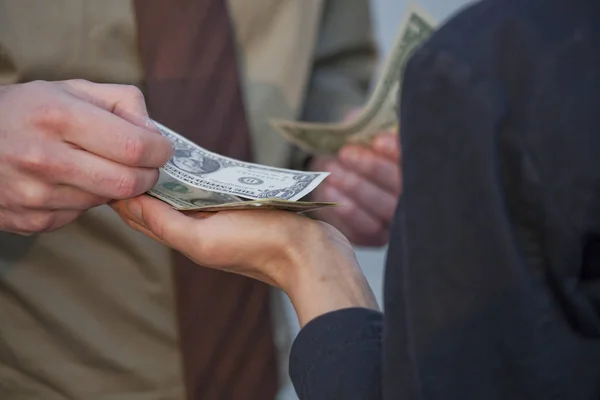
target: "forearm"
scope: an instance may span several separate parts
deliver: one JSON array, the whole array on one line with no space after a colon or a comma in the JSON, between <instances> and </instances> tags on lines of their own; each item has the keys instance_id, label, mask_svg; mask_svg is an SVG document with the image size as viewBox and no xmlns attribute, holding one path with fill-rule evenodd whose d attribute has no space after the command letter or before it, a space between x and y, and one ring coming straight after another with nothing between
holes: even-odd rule
<instances>
[{"instance_id":1,"label":"forearm","mask_svg":"<svg viewBox=\"0 0 600 400\"><path fill-rule=\"evenodd\" d=\"M379 307L375 297L353 253L342 246L343 251L338 251L335 245L326 247L322 246L313 246L310 251L295 255L292 262L296 264L289 268L294 272L284 279L282 287L289 297L298 315L300 326L304 327L310 321L322 315L345 308L364 308L378 311Z\"/></svg>"},{"instance_id":2,"label":"forearm","mask_svg":"<svg viewBox=\"0 0 600 400\"><path fill-rule=\"evenodd\" d=\"M309 235L303 246L291 246L285 271L289 273L282 279L275 279L289 296L297 312L302 329L294 343L290 357L290 374L298 395L304 400L351 399L380 399L382 315L372 292L347 241L325 224L315 223L323 228L324 236Z\"/></svg>"},{"instance_id":3,"label":"forearm","mask_svg":"<svg viewBox=\"0 0 600 400\"><path fill-rule=\"evenodd\" d=\"M328 247L310 246L310 253L303 253L298 257L294 275L286 289L297 312L302 329L294 343L290 358L290 374L298 395L304 400L319 399L380 399L382 330L383 317L371 290L353 254L347 246L341 246L347 251L340 251L340 247L330 241ZM315 243L326 243L316 239Z\"/></svg>"}]
</instances>

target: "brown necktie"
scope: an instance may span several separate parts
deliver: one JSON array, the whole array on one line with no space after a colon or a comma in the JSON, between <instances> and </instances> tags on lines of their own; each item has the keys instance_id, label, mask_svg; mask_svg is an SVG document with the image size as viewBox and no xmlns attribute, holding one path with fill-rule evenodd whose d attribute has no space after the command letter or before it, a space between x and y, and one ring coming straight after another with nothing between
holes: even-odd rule
<instances>
[{"instance_id":1,"label":"brown necktie","mask_svg":"<svg viewBox=\"0 0 600 400\"><path fill-rule=\"evenodd\" d=\"M234 158L251 160L250 136L244 109L236 62L234 36L225 0L135 0L135 5L141 52L145 73L145 92L150 115L155 119L208 149ZM215 271L195 265L184 256L176 254L174 271L180 338L188 397L194 400L239 400L250 399L266 400L275 398L277 386L277 367L269 304L269 288L264 284L242 277Z\"/></svg>"}]
</instances>

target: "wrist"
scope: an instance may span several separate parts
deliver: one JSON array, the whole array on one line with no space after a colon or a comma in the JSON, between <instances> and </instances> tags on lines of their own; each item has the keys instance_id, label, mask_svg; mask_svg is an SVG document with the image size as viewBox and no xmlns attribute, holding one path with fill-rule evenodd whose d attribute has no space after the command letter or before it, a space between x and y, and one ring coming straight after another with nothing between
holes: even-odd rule
<instances>
[{"instance_id":1,"label":"wrist","mask_svg":"<svg viewBox=\"0 0 600 400\"><path fill-rule=\"evenodd\" d=\"M285 280L280 286L289 297L296 311L301 326L305 325L314 318L327 313L341 309L359 307L380 310L375 297L360 267L350 244L336 231L334 237L314 237L309 240L310 244L304 246L305 250L299 250L291 255L291 266Z\"/></svg>"}]
</instances>

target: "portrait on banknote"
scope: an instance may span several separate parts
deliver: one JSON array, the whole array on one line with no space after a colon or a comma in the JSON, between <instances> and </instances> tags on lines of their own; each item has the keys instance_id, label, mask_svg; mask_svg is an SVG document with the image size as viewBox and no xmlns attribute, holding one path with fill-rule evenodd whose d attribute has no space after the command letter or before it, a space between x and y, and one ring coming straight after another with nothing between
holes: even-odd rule
<instances>
[{"instance_id":1,"label":"portrait on banknote","mask_svg":"<svg viewBox=\"0 0 600 400\"><path fill-rule=\"evenodd\" d=\"M195 149L187 147L180 147L175 149L174 155L171 161L175 166L182 170L195 175L212 173L218 171L221 167L220 163L216 160L208 157L201 152Z\"/></svg>"}]
</instances>

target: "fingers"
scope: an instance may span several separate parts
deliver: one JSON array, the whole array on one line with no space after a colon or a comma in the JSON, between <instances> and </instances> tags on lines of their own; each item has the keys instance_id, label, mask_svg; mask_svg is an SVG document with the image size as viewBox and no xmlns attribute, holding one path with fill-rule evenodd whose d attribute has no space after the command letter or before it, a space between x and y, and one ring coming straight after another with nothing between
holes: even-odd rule
<instances>
[{"instance_id":1,"label":"fingers","mask_svg":"<svg viewBox=\"0 0 600 400\"><path fill-rule=\"evenodd\" d=\"M80 102L72 109L73 114L70 129L63 133L63 138L67 141L88 151L108 159L128 166L158 168L162 166L172 157L173 149L172 145L168 138L154 134L102 109L88 103Z\"/></svg>"},{"instance_id":2,"label":"fingers","mask_svg":"<svg viewBox=\"0 0 600 400\"><path fill-rule=\"evenodd\" d=\"M139 90L127 86L94 84L86 81L50 82L37 81L13 86L0 97L6 128L7 139L0 149L3 167L0 171L0 211L2 215L0 226L6 230L22 233L51 230L76 218L82 211L106 203L107 199L118 199L136 196L150 189L158 178L158 168L171 158L173 149L170 141L162 136L148 118L144 100Z\"/></svg>"},{"instance_id":3,"label":"fingers","mask_svg":"<svg viewBox=\"0 0 600 400\"><path fill-rule=\"evenodd\" d=\"M134 168L121 165L74 148L70 153L69 161L63 164L65 170L71 170L72 174L63 174L64 178L61 183L67 184L102 197L113 199L124 199L138 196L148 191L156 184L159 174L158 170L146 168Z\"/></svg>"},{"instance_id":4,"label":"fingers","mask_svg":"<svg viewBox=\"0 0 600 400\"><path fill-rule=\"evenodd\" d=\"M321 210L320 214L323 219L337 227L354 245L369 246L379 246L383 245L387 242L389 233L386 223L374 216L368 213L360 206L348 196L339 190L332 186L324 187L324 196L329 200L339 202L343 206L330 209Z\"/></svg>"},{"instance_id":5,"label":"fingers","mask_svg":"<svg viewBox=\"0 0 600 400\"><path fill-rule=\"evenodd\" d=\"M373 150L378 153L383 155L389 158L393 161L398 162L401 156L400 144L398 135L393 133L388 133L379 135L373 140L372 146Z\"/></svg>"},{"instance_id":6,"label":"fingers","mask_svg":"<svg viewBox=\"0 0 600 400\"><path fill-rule=\"evenodd\" d=\"M324 170L332 172L330 176L314 193L313 198L317 200L338 202L345 206L333 209L319 210L316 214L319 218L332 224L342 231L355 245L370 246L385 245L389 236L389 227L393 218L401 188L400 158L401 154L398 136L394 133L379 134L374 140L370 148L357 145L346 145L339 153L337 157L314 157L310 165L311 170Z\"/></svg>"},{"instance_id":7,"label":"fingers","mask_svg":"<svg viewBox=\"0 0 600 400\"><path fill-rule=\"evenodd\" d=\"M347 195L333 186L324 188L325 196L333 201L340 203L342 206L332 209L342 220L347 221L346 225L357 225L366 232L376 232L381 229L382 224L379 220L369 215Z\"/></svg>"},{"instance_id":8,"label":"fingers","mask_svg":"<svg viewBox=\"0 0 600 400\"><path fill-rule=\"evenodd\" d=\"M401 188L401 177L398 162L391 161L390 159L378 156L373 150L359 146L350 145L343 148L340 152L339 159L344 167L357 173L362 176L368 181L370 181L384 190L397 196L399 195Z\"/></svg>"},{"instance_id":9,"label":"fingers","mask_svg":"<svg viewBox=\"0 0 600 400\"><path fill-rule=\"evenodd\" d=\"M58 132L65 141L97 155L128 166L155 168L161 167L171 158L173 150L170 141L161 135L156 134L155 127L150 129L140 126L150 126L147 121L143 122L139 119L135 124L113 113L119 106L118 93L126 97L130 89L99 88L94 91L85 92L90 98L82 101L79 97L73 96L57 99L38 110L32 119L34 126L50 132ZM143 112L144 117L140 114L140 118L145 118L145 107L141 104L136 105L132 103L121 111L121 115L136 115ZM109 96L104 92L115 92Z\"/></svg>"},{"instance_id":10,"label":"fingers","mask_svg":"<svg viewBox=\"0 0 600 400\"><path fill-rule=\"evenodd\" d=\"M340 190L356 204L369 213L387 224L392 220L395 211L397 200L397 196L382 189L377 186L356 173L349 170L338 163L332 163L329 169L332 173L329 179L328 183Z\"/></svg>"},{"instance_id":11,"label":"fingers","mask_svg":"<svg viewBox=\"0 0 600 400\"><path fill-rule=\"evenodd\" d=\"M377 145L381 151L386 151L387 155L365 147L354 145L346 146L340 153L337 159L333 158L315 157L311 164L311 170L316 166L331 172L330 177L315 191L314 200L340 202L344 207L318 212L319 217L337 227L356 245L371 246L379 246L385 244L389 235L389 227L394 216L399 194L401 189L401 179L398 159L393 160L392 156L398 155L398 146L389 147L393 135L383 135Z\"/></svg>"},{"instance_id":12,"label":"fingers","mask_svg":"<svg viewBox=\"0 0 600 400\"><path fill-rule=\"evenodd\" d=\"M67 200L68 189L51 190L51 185L66 185L92 194L87 198L93 205L95 201L94 196L112 199L122 199L137 196L149 190L156 182L158 178L158 170L146 168L134 168L125 166L97 156L82 150L73 148L62 143L49 141L29 144L19 151L19 156L10 162L26 174L40 178L36 181L22 175L15 183L21 191L20 195L31 199L34 203L61 198L69 204L59 208L69 208L79 200L87 202L86 197L79 195ZM65 192L65 196L60 196L61 192Z\"/></svg>"},{"instance_id":13,"label":"fingers","mask_svg":"<svg viewBox=\"0 0 600 400\"><path fill-rule=\"evenodd\" d=\"M76 79L60 82L67 88L68 92L79 98L116 115L139 127L147 129L159 134L160 132L149 118L143 93L136 86L113 84L98 84L85 80Z\"/></svg>"}]
</instances>

